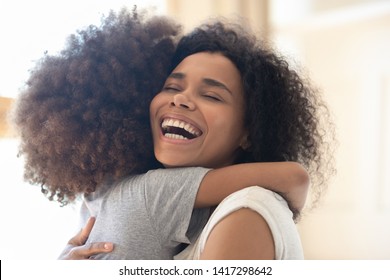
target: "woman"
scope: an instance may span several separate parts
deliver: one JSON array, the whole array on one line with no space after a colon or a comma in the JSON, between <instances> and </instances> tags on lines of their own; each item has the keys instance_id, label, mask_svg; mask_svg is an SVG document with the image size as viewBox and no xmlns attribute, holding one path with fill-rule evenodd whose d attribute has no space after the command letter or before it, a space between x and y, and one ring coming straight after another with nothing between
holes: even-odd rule
<instances>
[{"instance_id":1,"label":"woman","mask_svg":"<svg viewBox=\"0 0 390 280\"><path fill-rule=\"evenodd\" d=\"M248 162L263 162L296 161L301 163L321 179L321 174L318 168L327 154L321 154L319 149L324 142L318 126L318 110L323 106L313 90L304 83L297 73L290 69L286 61L278 57L252 36L240 27L219 21L201 26L182 38L178 45L173 60L173 70L166 81L162 92L155 97L151 104L151 117L156 159L168 166L206 166L214 168L227 165ZM275 200L272 204L272 195L256 188L242 191L231 196L219 205L195 246L191 246L177 258L214 258L219 259L236 258L274 259L299 258L299 238L284 208ZM202 139L188 147L189 143L164 143L158 135L160 121L164 124L172 113L175 118L182 118L191 123L196 134L194 139ZM173 129L162 126L162 133L168 133ZM257 194L258 201L253 202L252 196ZM220 124L231 124L228 130ZM226 147L226 152L221 151L221 147ZM175 156L175 151L179 151L179 156ZM177 116L174 112L183 112ZM312 185L318 189L321 185Z\"/></svg>"}]
</instances>

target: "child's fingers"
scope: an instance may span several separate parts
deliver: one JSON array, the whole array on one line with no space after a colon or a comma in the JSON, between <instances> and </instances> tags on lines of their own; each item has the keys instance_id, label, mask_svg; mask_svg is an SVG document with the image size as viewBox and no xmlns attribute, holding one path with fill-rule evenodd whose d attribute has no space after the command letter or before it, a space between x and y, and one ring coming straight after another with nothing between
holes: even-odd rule
<instances>
[{"instance_id":1,"label":"child's fingers","mask_svg":"<svg viewBox=\"0 0 390 280\"><path fill-rule=\"evenodd\" d=\"M69 240L68 244L75 246L80 246L84 245L88 238L93 228L96 218L94 217L90 217L87 221L86 225L73 237Z\"/></svg>"},{"instance_id":2,"label":"child's fingers","mask_svg":"<svg viewBox=\"0 0 390 280\"><path fill-rule=\"evenodd\" d=\"M95 242L97 243L92 243L84 245L85 246L75 247L73 248L70 253L70 258L73 259L93 259L93 256L100 253L107 253L112 251L114 247L112 243L108 242Z\"/></svg>"}]
</instances>

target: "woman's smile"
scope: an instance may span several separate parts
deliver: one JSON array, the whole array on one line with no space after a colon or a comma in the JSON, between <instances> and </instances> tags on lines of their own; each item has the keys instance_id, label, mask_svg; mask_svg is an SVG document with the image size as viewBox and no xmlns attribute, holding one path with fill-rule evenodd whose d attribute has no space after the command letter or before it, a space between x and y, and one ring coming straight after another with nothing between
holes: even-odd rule
<instances>
[{"instance_id":1,"label":"woman's smile","mask_svg":"<svg viewBox=\"0 0 390 280\"><path fill-rule=\"evenodd\" d=\"M202 131L200 129L193 125L183 120L176 118L167 117L162 120L161 126L162 134L166 137L172 139L188 140L196 138L202 135Z\"/></svg>"}]
</instances>

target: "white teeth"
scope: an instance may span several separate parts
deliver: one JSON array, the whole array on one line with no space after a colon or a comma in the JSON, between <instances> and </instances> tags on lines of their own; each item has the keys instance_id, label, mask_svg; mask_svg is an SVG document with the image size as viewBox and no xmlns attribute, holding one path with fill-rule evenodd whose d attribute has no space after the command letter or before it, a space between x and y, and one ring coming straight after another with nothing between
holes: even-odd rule
<instances>
[{"instance_id":1,"label":"white teeth","mask_svg":"<svg viewBox=\"0 0 390 280\"><path fill-rule=\"evenodd\" d=\"M189 139L184 137L185 136L174 134L168 133L167 132L164 136L168 138L175 139Z\"/></svg>"},{"instance_id":2,"label":"white teeth","mask_svg":"<svg viewBox=\"0 0 390 280\"><path fill-rule=\"evenodd\" d=\"M172 127L176 127L181 128L185 130L193 135L198 136L201 134L199 130L192 125L183 121L174 119L164 119L162 123L162 128ZM184 139L186 139L185 137Z\"/></svg>"}]
</instances>

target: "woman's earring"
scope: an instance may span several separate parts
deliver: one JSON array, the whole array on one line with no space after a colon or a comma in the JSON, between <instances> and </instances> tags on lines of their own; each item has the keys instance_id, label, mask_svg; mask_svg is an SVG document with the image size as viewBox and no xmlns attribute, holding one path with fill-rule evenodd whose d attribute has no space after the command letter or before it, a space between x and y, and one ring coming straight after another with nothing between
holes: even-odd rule
<instances>
[{"instance_id":1,"label":"woman's earring","mask_svg":"<svg viewBox=\"0 0 390 280\"><path fill-rule=\"evenodd\" d=\"M240 145L241 149L242 147L242 150L246 151L249 147L250 148L251 145L248 139L247 138L246 136L245 138Z\"/></svg>"}]
</instances>

